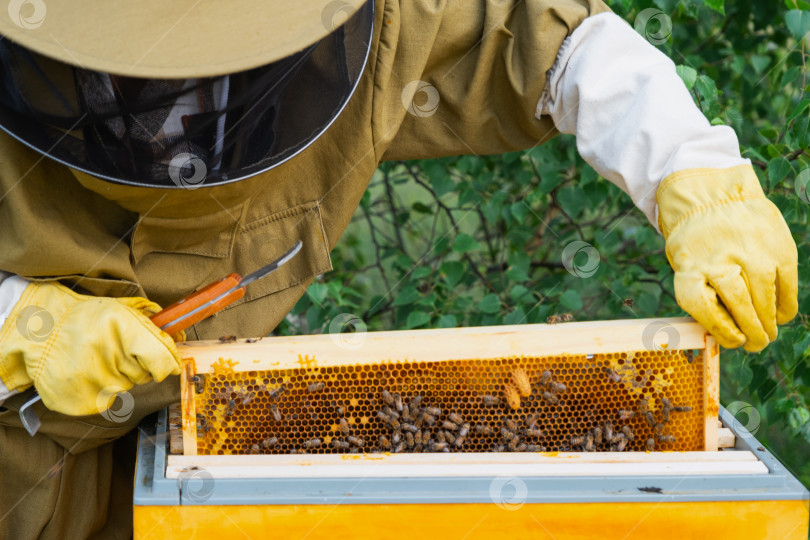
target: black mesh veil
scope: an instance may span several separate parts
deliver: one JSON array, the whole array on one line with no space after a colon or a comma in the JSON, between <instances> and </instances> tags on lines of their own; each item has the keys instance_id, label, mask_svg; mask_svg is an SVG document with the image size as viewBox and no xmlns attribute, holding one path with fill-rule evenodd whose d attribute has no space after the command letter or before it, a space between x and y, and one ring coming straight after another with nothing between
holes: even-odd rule
<instances>
[{"instance_id":1,"label":"black mesh veil","mask_svg":"<svg viewBox=\"0 0 810 540\"><path fill-rule=\"evenodd\" d=\"M307 49L268 65L223 76L189 79L147 79L121 76L84 69L39 55L6 39L0 39L0 127L25 144L73 168L117 183L161 187L190 187L216 185L240 180L274 167L304 149L322 133L339 114L354 91L366 63L372 34L373 1L369 1L344 24Z\"/></svg>"}]
</instances>

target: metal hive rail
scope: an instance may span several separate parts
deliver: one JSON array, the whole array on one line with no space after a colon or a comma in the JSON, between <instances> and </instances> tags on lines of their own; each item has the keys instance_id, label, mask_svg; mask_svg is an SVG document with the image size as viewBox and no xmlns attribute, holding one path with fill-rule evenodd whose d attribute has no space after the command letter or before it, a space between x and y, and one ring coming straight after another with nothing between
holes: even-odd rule
<instances>
[{"instance_id":1,"label":"metal hive rail","mask_svg":"<svg viewBox=\"0 0 810 540\"><path fill-rule=\"evenodd\" d=\"M183 380L184 448L186 455L394 452L505 452L661 450L712 450L712 416L716 417L716 346L697 324L678 319L665 323L677 329L675 343L657 343L645 351L643 335L651 320L423 331L369 333L363 346L349 351L327 336L272 338L253 344L195 344L182 349L187 360ZM624 342L604 343L629 338L632 346Z\"/></svg>"}]
</instances>

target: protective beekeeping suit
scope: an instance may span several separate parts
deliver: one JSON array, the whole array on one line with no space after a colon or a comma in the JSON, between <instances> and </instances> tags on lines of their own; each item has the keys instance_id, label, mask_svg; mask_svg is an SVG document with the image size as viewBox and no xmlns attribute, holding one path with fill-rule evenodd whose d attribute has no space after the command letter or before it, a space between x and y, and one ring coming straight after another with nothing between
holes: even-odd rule
<instances>
[{"instance_id":1,"label":"protective beekeeping suit","mask_svg":"<svg viewBox=\"0 0 810 540\"><path fill-rule=\"evenodd\" d=\"M277 257L299 238L304 250L276 273L249 287L245 298L187 331L188 339L211 339L230 332L250 337L268 334L301 296L313 277L331 270L330 253L350 219L376 167L382 160L509 152L538 145L559 131L576 134L579 153L604 177L620 186L665 236L679 303L726 346L762 349L797 312L797 252L785 222L764 194L730 127L712 127L694 106L671 62L598 0L457 1L333 0L210 2L183 1L93 2L86 0L12 0L0 23L0 72L3 84L0 105L0 261L0 401L0 538L126 537L131 526L131 445L115 442L147 414L178 400L178 356L173 340L150 322L147 315L229 272L246 273ZM19 426L18 410L30 387L40 391L42 428L33 439ZM102 415L110 388L130 391L135 408L126 419Z\"/></svg>"}]
</instances>

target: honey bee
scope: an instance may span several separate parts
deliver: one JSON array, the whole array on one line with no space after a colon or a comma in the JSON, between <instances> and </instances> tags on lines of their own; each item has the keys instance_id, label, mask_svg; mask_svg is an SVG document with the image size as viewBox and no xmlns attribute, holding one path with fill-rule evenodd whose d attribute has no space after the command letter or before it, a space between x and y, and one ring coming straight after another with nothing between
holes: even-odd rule
<instances>
[{"instance_id":1,"label":"honey bee","mask_svg":"<svg viewBox=\"0 0 810 540\"><path fill-rule=\"evenodd\" d=\"M226 335L218 338L221 343L232 343L237 341L237 340L236 336L232 335Z\"/></svg>"},{"instance_id":2,"label":"honey bee","mask_svg":"<svg viewBox=\"0 0 810 540\"><path fill-rule=\"evenodd\" d=\"M398 412L403 412L404 407L401 395L399 393L395 393L397 394L394 394L394 403L395 407Z\"/></svg>"},{"instance_id":3,"label":"honey bee","mask_svg":"<svg viewBox=\"0 0 810 540\"><path fill-rule=\"evenodd\" d=\"M504 421L504 425L506 426L508 430L516 433L518 431L518 427L516 423L511 419L507 417Z\"/></svg>"},{"instance_id":4,"label":"honey bee","mask_svg":"<svg viewBox=\"0 0 810 540\"><path fill-rule=\"evenodd\" d=\"M484 405L489 406L496 406L500 405L500 398L490 395L483 395L481 398Z\"/></svg>"},{"instance_id":5,"label":"honey bee","mask_svg":"<svg viewBox=\"0 0 810 540\"><path fill-rule=\"evenodd\" d=\"M582 446L585 442L585 436L572 436L570 440L570 443L572 447L577 447Z\"/></svg>"},{"instance_id":6,"label":"honey bee","mask_svg":"<svg viewBox=\"0 0 810 540\"><path fill-rule=\"evenodd\" d=\"M610 441L613 444L618 444L621 440L626 440L626 436L622 433L616 433Z\"/></svg>"},{"instance_id":7,"label":"honey bee","mask_svg":"<svg viewBox=\"0 0 810 540\"><path fill-rule=\"evenodd\" d=\"M627 441L626 439L622 439L617 443L616 447L616 451L620 452L625 451L627 445Z\"/></svg>"},{"instance_id":8,"label":"honey bee","mask_svg":"<svg viewBox=\"0 0 810 540\"><path fill-rule=\"evenodd\" d=\"M483 435L490 435L492 434L492 430L490 426L488 425L481 424L477 424L474 428L475 433Z\"/></svg>"},{"instance_id":9,"label":"honey bee","mask_svg":"<svg viewBox=\"0 0 810 540\"><path fill-rule=\"evenodd\" d=\"M202 414L196 414L196 423L197 433L198 437L202 435L203 436L209 432L213 427L208 421L206 417Z\"/></svg>"},{"instance_id":10,"label":"honey bee","mask_svg":"<svg viewBox=\"0 0 810 540\"><path fill-rule=\"evenodd\" d=\"M593 433L595 442L598 446L602 444L602 428L597 426L593 428Z\"/></svg>"},{"instance_id":11,"label":"honey bee","mask_svg":"<svg viewBox=\"0 0 810 540\"><path fill-rule=\"evenodd\" d=\"M402 433L399 431L394 431L391 436L391 441L393 445L396 445L401 442L402 437Z\"/></svg>"},{"instance_id":12,"label":"honey bee","mask_svg":"<svg viewBox=\"0 0 810 540\"><path fill-rule=\"evenodd\" d=\"M516 388L511 384L507 383L504 387L504 397L508 405L511 409L516 410L520 408L520 397L518 392Z\"/></svg>"},{"instance_id":13,"label":"honey bee","mask_svg":"<svg viewBox=\"0 0 810 540\"><path fill-rule=\"evenodd\" d=\"M655 449L655 440L652 438L648 438L646 442L646 447L647 451L654 451Z\"/></svg>"},{"instance_id":14,"label":"honey bee","mask_svg":"<svg viewBox=\"0 0 810 540\"><path fill-rule=\"evenodd\" d=\"M519 440L518 438L514 438L507 444L507 448L511 451L517 451L517 448L519 444Z\"/></svg>"},{"instance_id":15,"label":"honey bee","mask_svg":"<svg viewBox=\"0 0 810 540\"><path fill-rule=\"evenodd\" d=\"M552 374L549 370L544 370L541 375L540 384L544 386L547 385L550 380L551 380Z\"/></svg>"},{"instance_id":16,"label":"honey bee","mask_svg":"<svg viewBox=\"0 0 810 540\"><path fill-rule=\"evenodd\" d=\"M545 452L546 448L544 446L532 444L527 444L526 449L526 451L531 452Z\"/></svg>"},{"instance_id":17,"label":"honey bee","mask_svg":"<svg viewBox=\"0 0 810 540\"><path fill-rule=\"evenodd\" d=\"M331 444L334 448L342 450L346 450L350 448L350 444L348 442L337 439L333 439L331 443Z\"/></svg>"},{"instance_id":18,"label":"honey bee","mask_svg":"<svg viewBox=\"0 0 810 540\"><path fill-rule=\"evenodd\" d=\"M391 447L391 443L389 439L384 435L380 435L379 438L379 443L382 448L386 449L390 449ZM348 442L347 445L348 447Z\"/></svg>"},{"instance_id":19,"label":"honey bee","mask_svg":"<svg viewBox=\"0 0 810 540\"><path fill-rule=\"evenodd\" d=\"M665 397L660 397L663 407L670 408L672 408L672 404L670 400L669 399Z\"/></svg>"},{"instance_id":20,"label":"honey bee","mask_svg":"<svg viewBox=\"0 0 810 540\"><path fill-rule=\"evenodd\" d=\"M618 413L619 413L619 419L623 421L634 418L636 415L635 411L630 410L626 409L620 409Z\"/></svg>"},{"instance_id":21,"label":"honey bee","mask_svg":"<svg viewBox=\"0 0 810 540\"><path fill-rule=\"evenodd\" d=\"M677 441L676 437L672 435L658 435L657 440L658 438L658 442L668 443L672 443Z\"/></svg>"},{"instance_id":22,"label":"honey bee","mask_svg":"<svg viewBox=\"0 0 810 540\"><path fill-rule=\"evenodd\" d=\"M304 448L317 448L321 446L322 442L322 440L318 438L314 438L306 441L302 444L303 449Z\"/></svg>"},{"instance_id":23,"label":"honey bee","mask_svg":"<svg viewBox=\"0 0 810 540\"><path fill-rule=\"evenodd\" d=\"M584 449L586 452L590 452L594 451L594 438L592 434L587 432L586 437L585 445Z\"/></svg>"},{"instance_id":24,"label":"honey bee","mask_svg":"<svg viewBox=\"0 0 810 540\"><path fill-rule=\"evenodd\" d=\"M241 398L241 404L244 406L249 404L253 399L256 395L256 392L252 391L248 392L246 392Z\"/></svg>"},{"instance_id":25,"label":"honey bee","mask_svg":"<svg viewBox=\"0 0 810 540\"><path fill-rule=\"evenodd\" d=\"M345 418L340 418L338 427L339 431L345 435L349 434L350 430L349 424Z\"/></svg>"},{"instance_id":26,"label":"honey bee","mask_svg":"<svg viewBox=\"0 0 810 540\"><path fill-rule=\"evenodd\" d=\"M441 426L445 429L449 430L454 431L458 430L459 426L456 424L448 420L442 422Z\"/></svg>"},{"instance_id":27,"label":"honey bee","mask_svg":"<svg viewBox=\"0 0 810 540\"><path fill-rule=\"evenodd\" d=\"M546 391L543 395L544 400L550 404L555 405L559 403L559 400L555 395L550 392Z\"/></svg>"},{"instance_id":28,"label":"honey bee","mask_svg":"<svg viewBox=\"0 0 810 540\"><path fill-rule=\"evenodd\" d=\"M284 419L278 407L274 404L273 403L270 407L270 411L271 415L276 422L280 422Z\"/></svg>"},{"instance_id":29,"label":"honey bee","mask_svg":"<svg viewBox=\"0 0 810 540\"><path fill-rule=\"evenodd\" d=\"M420 431L416 431L413 436L414 441L416 445L421 445L422 443L422 432Z\"/></svg>"},{"instance_id":30,"label":"honey bee","mask_svg":"<svg viewBox=\"0 0 810 540\"><path fill-rule=\"evenodd\" d=\"M260 341L264 338L263 337L260 337L256 338L249 338L245 340L246 343L250 343L250 344L259 342Z\"/></svg>"},{"instance_id":31,"label":"honey bee","mask_svg":"<svg viewBox=\"0 0 810 540\"><path fill-rule=\"evenodd\" d=\"M205 385L205 374L197 374L189 379L194 385L195 389L195 393L200 394L204 393Z\"/></svg>"},{"instance_id":32,"label":"honey bee","mask_svg":"<svg viewBox=\"0 0 810 540\"><path fill-rule=\"evenodd\" d=\"M458 432L458 436L461 438L465 438L468 434L470 430L471 427L469 423L465 423L460 426L460 428Z\"/></svg>"},{"instance_id":33,"label":"honey bee","mask_svg":"<svg viewBox=\"0 0 810 540\"><path fill-rule=\"evenodd\" d=\"M422 395L418 395L411 399L410 406L411 410L414 411L418 408L422 400Z\"/></svg>"},{"instance_id":34,"label":"honey bee","mask_svg":"<svg viewBox=\"0 0 810 540\"><path fill-rule=\"evenodd\" d=\"M415 445L415 439L412 433L410 432L406 432L405 434L405 438L406 444L408 448L413 448Z\"/></svg>"},{"instance_id":35,"label":"honey bee","mask_svg":"<svg viewBox=\"0 0 810 540\"><path fill-rule=\"evenodd\" d=\"M280 385L280 386L274 389L269 392L268 397L271 399L275 399L279 397L285 391L285 387L284 385Z\"/></svg>"},{"instance_id":36,"label":"honey bee","mask_svg":"<svg viewBox=\"0 0 810 540\"><path fill-rule=\"evenodd\" d=\"M227 407L224 413L225 417L229 417L233 415L236 409L236 402L234 399L230 399L228 403Z\"/></svg>"},{"instance_id":37,"label":"honey bee","mask_svg":"<svg viewBox=\"0 0 810 540\"><path fill-rule=\"evenodd\" d=\"M691 364L694 360L694 351L692 350L684 350L683 353L686 358L687 362Z\"/></svg>"},{"instance_id":38,"label":"honey bee","mask_svg":"<svg viewBox=\"0 0 810 540\"><path fill-rule=\"evenodd\" d=\"M510 431L505 427L500 428L500 432L504 440L510 441L516 437L516 434Z\"/></svg>"},{"instance_id":39,"label":"honey bee","mask_svg":"<svg viewBox=\"0 0 810 540\"><path fill-rule=\"evenodd\" d=\"M450 444L452 444L456 441L456 437L453 433L449 431L445 431L444 433L446 442Z\"/></svg>"},{"instance_id":40,"label":"honey bee","mask_svg":"<svg viewBox=\"0 0 810 540\"><path fill-rule=\"evenodd\" d=\"M676 412L691 412L693 407L689 406L675 406L677 407L673 407L673 411Z\"/></svg>"},{"instance_id":41,"label":"honey bee","mask_svg":"<svg viewBox=\"0 0 810 540\"><path fill-rule=\"evenodd\" d=\"M630 426L626 425L622 427L622 431L627 438L627 439L632 440L636 437L635 436Z\"/></svg>"},{"instance_id":42,"label":"honey bee","mask_svg":"<svg viewBox=\"0 0 810 540\"><path fill-rule=\"evenodd\" d=\"M406 423L402 423L401 425L401 429L411 433L415 433L419 431L418 427L412 424Z\"/></svg>"},{"instance_id":43,"label":"honey bee","mask_svg":"<svg viewBox=\"0 0 810 540\"><path fill-rule=\"evenodd\" d=\"M569 313L563 313L561 314L555 314L550 316L546 319L547 324L555 324L563 322L570 322L574 320L573 316Z\"/></svg>"},{"instance_id":44,"label":"honey bee","mask_svg":"<svg viewBox=\"0 0 810 540\"><path fill-rule=\"evenodd\" d=\"M436 417L441 416L442 412L441 408L435 407L426 407L424 412L428 414L428 415Z\"/></svg>"},{"instance_id":45,"label":"honey bee","mask_svg":"<svg viewBox=\"0 0 810 540\"><path fill-rule=\"evenodd\" d=\"M447 449L448 449L448 443L444 442L438 442L440 443L436 443L433 447L435 451L443 451Z\"/></svg>"},{"instance_id":46,"label":"honey bee","mask_svg":"<svg viewBox=\"0 0 810 540\"><path fill-rule=\"evenodd\" d=\"M315 382L311 383L307 386L307 390L309 393L313 393L322 391L325 387L326 386L324 382Z\"/></svg>"},{"instance_id":47,"label":"honey bee","mask_svg":"<svg viewBox=\"0 0 810 540\"><path fill-rule=\"evenodd\" d=\"M253 444L250 448L249 453L252 454L259 454L260 452L260 446L257 444Z\"/></svg>"},{"instance_id":48,"label":"honey bee","mask_svg":"<svg viewBox=\"0 0 810 540\"><path fill-rule=\"evenodd\" d=\"M609 422L608 421L605 425L605 430L604 432L606 441L610 442L612 440L614 432L613 429L613 424Z\"/></svg>"},{"instance_id":49,"label":"honey bee","mask_svg":"<svg viewBox=\"0 0 810 540\"><path fill-rule=\"evenodd\" d=\"M461 448L463 445L466 439L466 436L458 436L455 441L455 445L457 448Z\"/></svg>"},{"instance_id":50,"label":"honey bee","mask_svg":"<svg viewBox=\"0 0 810 540\"><path fill-rule=\"evenodd\" d=\"M400 418L400 414L391 408L387 406L382 410L391 418L398 419Z\"/></svg>"},{"instance_id":51,"label":"honey bee","mask_svg":"<svg viewBox=\"0 0 810 540\"><path fill-rule=\"evenodd\" d=\"M420 421L421 420L429 426L433 426L435 422L435 417L425 412L424 411L420 417Z\"/></svg>"},{"instance_id":52,"label":"honey bee","mask_svg":"<svg viewBox=\"0 0 810 540\"><path fill-rule=\"evenodd\" d=\"M656 425L656 421L652 412L648 410L645 414L645 419L647 423L650 427L654 427Z\"/></svg>"},{"instance_id":53,"label":"honey bee","mask_svg":"<svg viewBox=\"0 0 810 540\"><path fill-rule=\"evenodd\" d=\"M647 413L649 411L647 399L645 398L641 398L638 403L638 407L639 413L643 415Z\"/></svg>"},{"instance_id":54,"label":"honey bee","mask_svg":"<svg viewBox=\"0 0 810 540\"><path fill-rule=\"evenodd\" d=\"M621 381L621 377L615 370L606 367L604 370L605 371L607 375L609 380L614 383L618 383Z\"/></svg>"},{"instance_id":55,"label":"honey bee","mask_svg":"<svg viewBox=\"0 0 810 540\"><path fill-rule=\"evenodd\" d=\"M364 440L361 438L354 436L349 436L348 438L347 436L347 441L352 445L358 447L363 447L364 445Z\"/></svg>"},{"instance_id":56,"label":"honey bee","mask_svg":"<svg viewBox=\"0 0 810 540\"><path fill-rule=\"evenodd\" d=\"M406 419L407 420L411 420L411 412L408 404L403 404L403 406L402 417Z\"/></svg>"},{"instance_id":57,"label":"honey bee","mask_svg":"<svg viewBox=\"0 0 810 540\"><path fill-rule=\"evenodd\" d=\"M269 437L269 438L262 440L261 444L262 448L267 449L268 449L274 446L278 443L278 438L274 436Z\"/></svg>"},{"instance_id":58,"label":"honey bee","mask_svg":"<svg viewBox=\"0 0 810 540\"><path fill-rule=\"evenodd\" d=\"M627 298L623 300L623 305L629 308L632 308L634 303L634 299L632 298Z\"/></svg>"},{"instance_id":59,"label":"honey bee","mask_svg":"<svg viewBox=\"0 0 810 540\"><path fill-rule=\"evenodd\" d=\"M565 384L559 382L553 381L549 383L549 387L553 393L563 393L567 390Z\"/></svg>"},{"instance_id":60,"label":"honey bee","mask_svg":"<svg viewBox=\"0 0 810 540\"><path fill-rule=\"evenodd\" d=\"M401 442L394 448L393 452L396 453L400 453L404 451L406 447L406 446L405 442Z\"/></svg>"},{"instance_id":61,"label":"honey bee","mask_svg":"<svg viewBox=\"0 0 810 540\"><path fill-rule=\"evenodd\" d=\"M452 413L448 415L448 419L452 422L460 426L463 422L463 417L456 413Z\"/></svg>"},{"instance_id":62,"label":"honey bee","mask_svg":"<svg viewBox=\"0 0 810 540\"><path fill-rule=\"evenodd\" d=\"M665 423L669 423L671 416L670 418L671 411L672 409L665 406L665 407L662 408L662 421Z\"/></svg>"},{"instance_id":63,"label":"honey bee","mask_svg":"<svg viewBox=\"0 0 810 540\"><path fill-rule=\"evenodd\" d=\"M394 400L393 396L387 389L383 389L381 393L381 396L384 402L389 405L393 405L394 404Z\"/></svg>"},{"instance_id":64,"label":"honey bee","mask_svg":"<svg viewBox=\"0 0 810 540\"><path fill-rule=\"evenodd\" d=\"M525 397L529 397L531 394L531 387L528 375L526 373L522 368L516 368L512 373L512 381L520 396Z\"/></svg>"}]
</instances>

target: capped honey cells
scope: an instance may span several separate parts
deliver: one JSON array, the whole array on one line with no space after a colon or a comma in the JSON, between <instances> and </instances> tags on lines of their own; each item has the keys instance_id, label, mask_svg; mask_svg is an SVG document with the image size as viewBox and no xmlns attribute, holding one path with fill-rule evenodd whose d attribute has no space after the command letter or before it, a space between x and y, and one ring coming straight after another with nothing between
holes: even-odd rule
<instances>
[{"instance_id":1,"label":"capped honey cells","mask_svg":"<svg viewBox=\"0 0 810 540\"><path fill-rule=\"evenodd\" d=\"M368 364L242 372L222 370L192 378L197 420L197 449L199 455L266 454L308 454L438 452L505 452L702 450L704 438L703 355L677 349L603 354L434 361L393 361Z\"/></svg>"}]
</instances>

